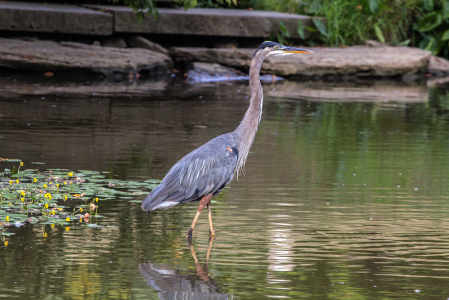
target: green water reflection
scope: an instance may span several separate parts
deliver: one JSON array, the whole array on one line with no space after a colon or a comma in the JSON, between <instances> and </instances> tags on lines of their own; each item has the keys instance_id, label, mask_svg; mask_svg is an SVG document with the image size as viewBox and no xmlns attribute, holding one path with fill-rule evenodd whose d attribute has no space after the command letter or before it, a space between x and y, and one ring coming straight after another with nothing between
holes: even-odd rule
<instances>
[{"instance_id":1,"label":"green water reflection","mask_svg":"<svg viewBox=\"0 0 449 300\"><path fill-rule=\"evenodd\" d=\"M386 83L343 84L337 92L338 84L280 82L265 85L264 115L243 176L236 180L215 199L212 208L217 238L213 243L207 268L205 262L209 245L207 215L200 217L192 242L198 259L197 265L184 236L197 210L195 203L145 215L139 204L123 198L99 203L104 224L119 227L95 229L79 226L67 232L62 228L46 228L47 238L42 237L43 227L29 225L15 229L7 247L0 248L0 295L7 297L38 299L268 299L272 298L309 299L447 299L449 274L449 154L449 95L445 87L428 87L424 84ZM137 91L144 93L145 83L132 84L134 93L115 97L109 94L93 97L70 92L70 87L64 86L67 98L53 91L50 95L17 95L0 98L0 157L20 157L27 163L38 160L46 162L45 167L108 171L117 178L141 181L151 178L162 178L172 164L185 154L218 134L231 131L237 126L247 107L248 86L240 83L191 86L166 84L144 97L136 97ZM117 90L128 85L120 83L112 86ZM10 90L27 90L11 84ZM0 168L10 167L2 161Z\"/></svg>"}]
</instances>

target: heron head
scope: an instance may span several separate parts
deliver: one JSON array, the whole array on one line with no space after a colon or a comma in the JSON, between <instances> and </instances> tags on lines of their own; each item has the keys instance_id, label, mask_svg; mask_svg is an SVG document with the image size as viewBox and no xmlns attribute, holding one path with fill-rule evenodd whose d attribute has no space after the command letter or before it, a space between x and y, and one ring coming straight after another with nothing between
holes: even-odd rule
<instances>
[{"instance_id":1,"label":"heron head","mask_svg":"<svg viewBox=\"0 0 449 300\"><path fill-rule=\"evenodd\" d=\"M275 42L268 41L261 44L254 54L255 55L258 51L263 50L267 52L267 56L282 56L294 54L313 53L314 53L314 51L300 48L290 47L284 46L280 44Z\"/></svg>"}]
</instances>

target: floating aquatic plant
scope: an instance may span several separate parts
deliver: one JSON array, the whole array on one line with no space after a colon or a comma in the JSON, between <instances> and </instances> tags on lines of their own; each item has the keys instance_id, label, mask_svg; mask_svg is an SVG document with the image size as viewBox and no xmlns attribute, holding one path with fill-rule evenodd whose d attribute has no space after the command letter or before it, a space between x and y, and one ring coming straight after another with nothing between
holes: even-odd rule
<instances>
[{"instance_id":1,"label":"floating aquatic plant","mask_svg":"<svg viewBox=\"0 0 449 300\"><path fill-rule=\"evenodd\" d=\"M126 199L134 199L135 196L147 193L148 189L152 189L160 182L155 180L148 180L144 182L129 181L107 178L108 172L103 172L84 170L73 171L64 169L50 169L43 171L36 169L21 170L23 163L20 159L4 159L0 158L0 162L19 162L19 168L4 169L0 174L0 237L5 246L9 245L6 237L15 233L8 232L7 228L11 226L21 227L27 223L34 224L39 222L42 226L49 225L52 229L56 226L63 226L67 232L76 223L87 223L87 227L98 228L106 227L98 224L97 220L103 216L98 215L99 201L111 199L118 197ZM81 201L81 204L72 205L74 200ZM65 205L66 201L70 201L72 209ZM43 238L48 234L43 231ZM138 200L131 200L131 202L140 201ZM44 164L34 162L32 164Z\"/></svg>"}]
</instances>

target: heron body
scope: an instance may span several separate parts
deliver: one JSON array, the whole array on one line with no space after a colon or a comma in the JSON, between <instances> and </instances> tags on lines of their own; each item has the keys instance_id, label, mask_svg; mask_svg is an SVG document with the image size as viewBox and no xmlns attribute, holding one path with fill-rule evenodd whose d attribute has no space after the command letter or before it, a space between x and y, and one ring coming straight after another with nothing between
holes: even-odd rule
<instances>
[{"instance_id":1,"label":"heron body","mask_svg":"<svg viewBox=\"0 0 449 300\"><path fill-rule=\"evenodd\" d=\"M167 208L187 202L200 201L199 209L191 226L187 236L191 237L193 229L200 214L204 207L208 206L210 231L211 235L215 235L212 224L210 202L211 198L219 193L243 168L251 146L254 140L262 114L263 92L260 82L260 71L264 58L271 55L276 56L298 53L312 53L313 51L298 48L286 47L274 42L263 42L254 53L250 69L251 100L247 111L242 121L235 131L218 136L185 156L174 165L166 175L158 187L151 191L143 201L141 206L143 210L148 212L161 208Z\"/></svg>"},{"instance_id":2,"label":"heron body","mask_svg":"<svg viewBox=\"0 0 449 300\"><path fill-rule=\"evenodd\" d=\"M147 196L142 204L142 209L146 211L151 211L160 208L168 208L178 204L199 200L203 197L210 194L216 195L233 179L234 173L238 158L238 147L233 133L227 133L213 139L185 156L174 165L166 175L158 187L157 187Z\"/></svg>"}]
</instances>

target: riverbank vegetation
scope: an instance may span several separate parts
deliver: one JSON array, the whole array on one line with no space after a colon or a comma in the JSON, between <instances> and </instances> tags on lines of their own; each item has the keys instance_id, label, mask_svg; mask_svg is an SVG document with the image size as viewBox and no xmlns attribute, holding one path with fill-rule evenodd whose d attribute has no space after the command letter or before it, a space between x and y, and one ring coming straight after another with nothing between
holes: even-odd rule
<instances>
[{"instance_id":1,"label":"riverbank vegetation","mask_svg":"<svg viewBox=\"0 0 449 300\"><path fill-rule=\"evenodd\" d=\"M282 0L278 1L260 0L241 0L239 5L243 7L247 6L256 9L277 11L307 15L326 18L326 25L316 21L315 28L310 30L319 32L319 39L324 45L335 46L358 45L364 44L367 40L375 40L393 45L408 45L422 48L444 56L449 56L449 1L433 0L325 0Z\"/></svg>"}]
</instances>

